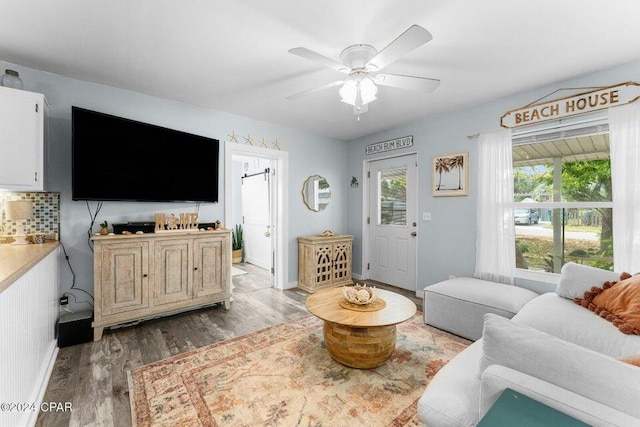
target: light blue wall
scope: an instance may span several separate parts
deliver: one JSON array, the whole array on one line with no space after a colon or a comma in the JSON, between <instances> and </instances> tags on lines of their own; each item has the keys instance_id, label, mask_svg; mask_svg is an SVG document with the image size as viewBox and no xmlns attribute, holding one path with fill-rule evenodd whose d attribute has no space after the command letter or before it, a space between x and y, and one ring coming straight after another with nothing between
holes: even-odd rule
<instances>
[{"instance_id":1,"label":"light blue wall","mask_svg":"<svg viewBox=\"0 0 640 427\"><path fill-rule=\"evenodd\" d=\"M289 260L288 283L297 282L297 236L317 233L329 228L341 233L346 232L347 197L346 190L347 177L346 142L312 134L308 132L259 121L106 86L73 79L0 61L0 71L9 68L17 70L24 82L24 89L44 94L50 105L49 125L50 123L49 142L52 175L47 189L61 192L61 237L77 276L76 286L93 293L93 265L92 254L87 244L87 229L90 221L85 202L71 201L71 106L73 105L214 138L221 140L219 204L200 204L200 222L224 220L224 143L233 130L239 136L251 135L257 141L263 137L268 141L278 140L282 149L289 152ZM106 220L110 223L152 220L155 212L175 213L193 211L197 207L191 203L163 203L105 202L97 222ZM306 209L299 192L307 176L317 173L326 176L333 185L333 203L324 212L314 213ZM65 263L61 269L61 294L71 287L71 275ZM79 301L86 299L81 292L75 292ZM127 159L123 157L122 161L145 161L142 159ZM122 154L109 152L107 146L107 155L118 156ZM75 310L76 306L71 299L71 308ZM90 202L91 208L95 207L96 202Z\"/></svg>"},{"instance_id":2,"label":"light blue wall","mask_svg":"<svg viewBox=\"0 0 640 427\"><path fill-rule=\"evenodd\" d=\"M239 135L280 141L281 148L289 152L289 283L297 282L297 236L317 233L329 229L342 233L354 234L354 274L362 274L361 253L362 221L363 161L382 156L364 156L364 145L406 135L414 135L414 147L403 152L417 152L419 160L418 212L432 212L432 222L418 221L418 288L446 279L449 274L460 276L473 274L475 260L475 226L477 187L477 140L469 140L466 136L498 129L500 117L505 111L525 105L560 88L613 85L628 80L640 81L640 61L600 72L579 77L458 111L429 117L348 143L303 131L141 94L64 77L0 61L0 70L11 68L19 71L27 90L45 94L50 105L50 159L53 172L49 190L61 192L61 235L77 276L76 286L93 293L92 255L87 245L87 230L89 218L85 202L71 202L71 106L75 105L219 139L225 142L232 131ZM456 151L470 151L470 193L468 197L433 198L430 193L431 177L430 164L433 156ZM106 202L97 221L120 222L150 220L156 212L183 212L195 210L195 204L129 203ZM316 213L307 209L301 200L301 187L305 179L314 173L326 176L332 188L332 202L326 210ZM200 205L200 217L202 221L224 220L223 162L224 148L222 144L220 171L220 203ZM71 284L71 274L63 264L61 292L67 291ZM357 189L349 186L351 176L356 176L361 183ZM83 300L82 293L76 293L79 300Z\"/></svg>"},{"instance_id":3,"label":"light blue wall","mask_svg":"<svg viewBox=\"0 0 640 427\"><path fill-rule=\"evenodd\" d=\"M429 117L353 141L348 142L348 176L354 175L363 180L363 161L384 157L384 154L368 156L364 155L364 147L368 144L410 135L414 136L414 146L408 149L384 153L388 155L416 152L419 160L418 183L418 289L448 278L449 273L456 276L468 276L474 273L476 249L476 213L478 160L477 155L477 138L471 140L467 136L499 129L499 119L506 111L526 105L560 88L599 87L612 85L631 80L640 82L640 62L634 62L611 69L578 77L462 110ZM431 196L431 163L433 156L459 151L468 151L470 167L469 197L443 197L435 198ZM354 254L354 273L362 276L362 191L365 186L360 185L358 189L349 189L348 232L355 235ZM421 220L422 212L432 212L432 221L426 222ZM533 288L537 291L554 289L534 286L523 282L523 286ZM553 99L576 92L554 94ZM384 102L383 98L375 102Z\"/></svg>"}]
</instances>

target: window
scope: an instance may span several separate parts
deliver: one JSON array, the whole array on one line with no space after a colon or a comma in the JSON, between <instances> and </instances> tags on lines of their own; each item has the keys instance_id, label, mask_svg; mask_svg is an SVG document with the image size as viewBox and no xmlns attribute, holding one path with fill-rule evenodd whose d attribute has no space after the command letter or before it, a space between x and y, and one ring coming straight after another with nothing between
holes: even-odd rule
<instances>
[{"instance_id":1,"label":"window","mask_svg":"<svg viewBox=\"0 0 640 427\"><path fill-rule=\"evenodd\" d=\"M529 270L559 273L563 264L570 261L612 270L613 261L611 183L611 173L608 132L601 129L589 129L590 133L583 129L572 136L558 135L526 140L514 138L513 154L514 178L514 208L516 267Z\"/></svg>"},{"instance_id":2,"label":"window","mask_svg":"<svg viewBox=\"0 0 640 427\"><path fill-rule=\"evenodd\" d=\"M378 225L393 225L406 226L406 215L407 167L402 168L386 169L381 170L378 175L378 193L380 198L378 202L379 209L378 212Z\"/></svg>"}]
</instances>

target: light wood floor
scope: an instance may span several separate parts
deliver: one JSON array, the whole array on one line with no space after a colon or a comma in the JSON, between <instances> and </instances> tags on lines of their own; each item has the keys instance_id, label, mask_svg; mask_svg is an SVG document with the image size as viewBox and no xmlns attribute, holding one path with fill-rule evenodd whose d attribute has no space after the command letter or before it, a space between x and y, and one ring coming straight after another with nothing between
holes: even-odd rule
<instances>
[{"instance_id":1,"label":"light wood floor","mask_svg":"<svg viewBox=\"0 0 640 427\"><path fill-rule=\"evenodd\" d=\"M298 289L278 290L271 288L266 275L254 266L239 265L250 274L233 277L234 293L231 309L227 311L220 305L165 318L144 322L138 325L105 332L103 340L60 349L43 402L71 402L73 410L69 412L56 412L40 413L36 426L131 426L131 421L127 375L127 371L137 367L197 348L243 335L290 320L297 319L309 314L305 307L307 292ZM422 311L422 302L414 293L376 283L378 287L396 291L412 299Z\"/></svg>"}]
</instances>

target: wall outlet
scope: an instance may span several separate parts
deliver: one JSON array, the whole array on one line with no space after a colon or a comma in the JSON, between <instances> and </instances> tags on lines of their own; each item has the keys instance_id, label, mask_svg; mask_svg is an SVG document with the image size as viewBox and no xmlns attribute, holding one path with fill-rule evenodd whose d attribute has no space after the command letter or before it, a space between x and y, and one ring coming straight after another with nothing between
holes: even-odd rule
<instances>
[{"instance_id":1,"label":"wall outlet","mask_svg":"<svg viewBox=\"0 0 640 427\"><path fill-rule=\"evenodd\" d=\"M422 216L422 220L425 221L431 221L431 212L423 212Z\"/></svg>"},{"instance_id":2,"label":"wall outlet","mask_svg":"<svg viewBox=\"0 0 640 427\"><path fill-rule=\"evenodd\" d=\"M448 278L451 279L455 279L456 277L455 275L449 274Z\"/></svg>"},{"instance_id":3,"label":"wall outlet","mask_svg":"<svg viewBox=\"0 0 640 427\"><path fill-rule=\"evenodd\" d=\"M59 302L60 300L60 305L63 307L68 305L69 301L67 296L62 296L64 297L60 297Z\"/></svg>"}]
</instances>

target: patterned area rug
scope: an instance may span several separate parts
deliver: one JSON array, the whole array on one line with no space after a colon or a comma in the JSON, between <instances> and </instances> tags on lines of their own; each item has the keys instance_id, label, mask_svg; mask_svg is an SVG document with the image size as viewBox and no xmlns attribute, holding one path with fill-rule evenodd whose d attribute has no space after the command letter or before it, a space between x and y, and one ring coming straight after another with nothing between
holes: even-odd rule
<instances>
[{"instance_id":1,"label":"patterned area rug","mask_svg":"<svg viewBox=\"0 0 640 427\"><path fill-rule=\"evenodd\" d=\"M139 426L357 426L408 426L421 425L416 414L417 402L429 381L442 366L471 342L424 325L421 312L412 319L399 325L396 349L390 360L380 367L370 370L351 369L335 362L329 355L324 345L321 320L311 316L277 325L251 334L208 346L134 369L129 375L133 425Z\"/></svg>"}]
</instances>

